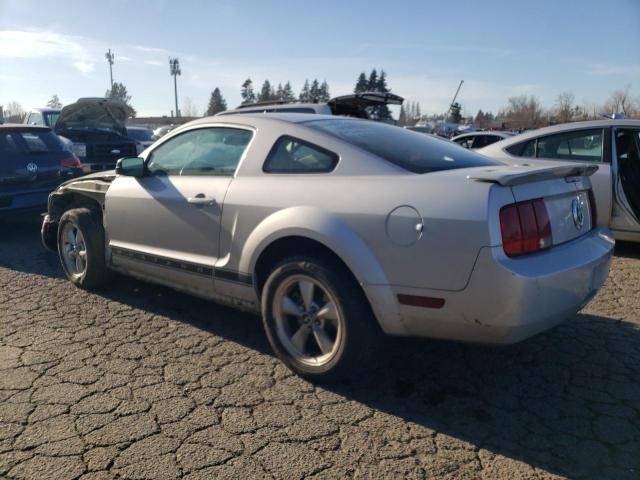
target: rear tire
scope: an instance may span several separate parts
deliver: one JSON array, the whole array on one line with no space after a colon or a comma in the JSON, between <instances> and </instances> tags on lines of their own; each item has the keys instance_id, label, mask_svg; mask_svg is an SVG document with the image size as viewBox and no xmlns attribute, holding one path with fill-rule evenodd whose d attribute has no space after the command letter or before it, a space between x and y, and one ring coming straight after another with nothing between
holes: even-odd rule
<instances>
[{"instance_id":1,"label":"rear tire","mask_svg":"<svg viewBox=\"0 0 640 480\"><path fill-rule=\"evenodd\" d=\"M59 257L66 277L78 287L89 290L99 287L107 283L112 278L112 272L106 267L105 250L105 232L97 212L87 208L77 208L66 211L61 217L58 228L57 240Z\"/></svg>"},{"instance_id":2,"label":"rear tire","mask_svg":"<svg viewBox=\"0 0 640 480\"><path fill-rule=\"evenodd\" d=\"M322 259L307 257L290 257L279 263L270 274L264 286L262 296L262 308L263 324L271 346L280 359L297 374L310 380L325 382L346 379L362 369L370 367L379 350L382 334L365 296L353 278L342 266Z\"/></svg>"}]
</instances>

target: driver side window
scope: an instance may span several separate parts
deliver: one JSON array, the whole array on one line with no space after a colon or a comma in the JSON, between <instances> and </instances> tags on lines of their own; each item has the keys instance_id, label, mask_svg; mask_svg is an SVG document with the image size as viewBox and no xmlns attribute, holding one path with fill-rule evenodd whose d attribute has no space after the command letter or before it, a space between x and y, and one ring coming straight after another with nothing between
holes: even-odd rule
<instances>
[{"instance_id":1,"label":"driver side window","mask_svg":"<svg viewBox=\"0 0 640 480\"><path fill-rule=\"evenodd\" d=\"M214 127L188 131L169 140L161 145L153 151L147 165L149 172L156 175L178 176L197 175L232 176L247 146L253 135L251 131L233 128L218 128Z\"/></svg>"}]
</instances>

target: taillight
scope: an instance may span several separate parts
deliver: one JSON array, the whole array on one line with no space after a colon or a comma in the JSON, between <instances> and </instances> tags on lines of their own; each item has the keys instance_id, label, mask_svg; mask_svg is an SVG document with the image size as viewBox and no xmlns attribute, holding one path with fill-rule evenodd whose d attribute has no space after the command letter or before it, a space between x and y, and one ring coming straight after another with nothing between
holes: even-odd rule
<instances>
[{"instance_id":1,"label":"taillight","mask_svg":"<svg viewBox=\"0 0 640 480\"><path fill-rule=\"evenodd\" d=\"M597 207L595 197L593 190L589 190L590 212L591 210L591 224L592 228L595 228L597 224Z\"/></svg>"},{"instance_id":2,"label":"taillight","mask_svg":"<svg viewBox=\"0 0 640 480\"><path fill-rule=\"evenodd\" d=\"M509 256L516 256L543 250L552 246L552 232L544 200L542 198L511 204L500 208L500 223L504 251Z\"/></svg>"},{"instance_id":3,"label":"taillight","mask_svg":"<svg viewBox=\"0 0 640 480\"><path fill-rule=\"evenodd\" d=\"M80 168L81 166L80 160L76 156L73 156L62 159L60 162L60 167L63 168Z\"/></svg>"}]
</instances>

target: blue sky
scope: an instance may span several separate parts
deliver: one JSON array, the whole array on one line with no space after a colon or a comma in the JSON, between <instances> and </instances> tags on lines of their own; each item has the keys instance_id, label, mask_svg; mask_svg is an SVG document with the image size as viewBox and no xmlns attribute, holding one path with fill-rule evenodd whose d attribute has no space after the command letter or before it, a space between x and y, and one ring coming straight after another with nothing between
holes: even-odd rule
<instances>
[{"instance_id":1,"label":"blue sky","mask_svg":"<svg viewBox=\"0 0 640 480\"><path fill-rule=\"evenodd\" d=\"M168 66L168 56L179 56L183 73L179 80L180 102L188 98L201 114L212 89L218 86L231 107L240 103L240 85L248 75L258 87L267 77L273 84L290 80L297 93L306 78L327 79L333 96L351 92L358 74L374 67L386 69L391 90L409 100L419 101L423 112L438 113L445 111L460 79L466 80L459 97L466 114L474 114L479 108L496 112L512 95L534 94L550 107L559 93L571 90L578 102L589 105L602 103L611 91L630 84L633 95L640 96L640 0L496 1L459 0L455 2L420 0L385 2L352 0L298 1L196 1L132 0L74 1L0 0L0 104L18 100L25 108L41 106L56 92L65 104L84 96L102 96L109 85L108 66L103 54L110 47L115 53L114 78L127 86L139 115L167 115L173 106L173 87Z\"/></svg>"}]
</instances>

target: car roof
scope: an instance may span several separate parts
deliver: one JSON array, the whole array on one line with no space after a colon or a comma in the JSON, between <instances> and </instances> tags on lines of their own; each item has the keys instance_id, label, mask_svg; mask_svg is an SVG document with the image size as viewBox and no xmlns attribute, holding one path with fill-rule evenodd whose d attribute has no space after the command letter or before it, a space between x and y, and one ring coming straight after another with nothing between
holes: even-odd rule
<instances>
[{"instance_id":1,"label":"car roof","mask_svg":"<svg viewBox=\"0 0 640 480\"><path fill-rule=\"evenodd\" d=\"M601 119L594 120L571 122L541 128L527 131L513 136L479 149L484 154L489 154L504 150L510 146L531 140L536 138L559 133L585 129L596 128L619 127L640 127L640 120L620 119Z\"/></svg>"},{"instance_id":2,"label":"car roof","mask_svg":"<svg viewBox=\"0 0 640 480\"><path fill-rule=\"evenodd\" d=\"M593 120L574 122L565 123L541 128L524 132L513 138L520 141L541 136L568 131L595 128L603 128L615 126L640 126L640 120L632 120L628 119L624 120L620 119L604 119L600 120Z\"/></svg>"},{"instance_id":3,"label":"car roof","mask_svg":"<svg viewBox=\"0 0 640 480\"><path fill-rule=\"evenodd\" d=\"M126 129L129 130L152 130L151 128L139 126L126 126Z\"/></svg>"},{"instance_id":4,"label":"car roof","mask_svg":"<svg viewBox=\"0 0 640 480\"><path fill-rule=\"evenodd\" d=\"M24 124L9 123L7 124L0 124L0 130L23 131L51 131L51 128L46 126L40 126Z\"/></svg>"},{"instance_id":5,"label":"car roof","mask_svg":"<svg viewBox=\"0 0 640 480\"><path fill-rule=\"evenodd\" d=\"M299 103L295 102L285 103L270 102L268 103L258 103L245 106L241 106L237 108L220 112L215 116L225 116L237 113L241 113L244 115L248 115L252 113L262 113L265 109L270 108L295 109L299 109L303 108L310 109L317 111L321 109L321 107L327 107L330 105L326 102L314 103ZM278 113L276 112L268 112L271 113Z\"/></svg>"},{"instance_id":6,"label":"car roof","mask_svg":"<svg viewBox=\"0 0 640 480\"><path fill-rule=\"evenodd\" d=\"M213 116L205 117L190 122L184 125L192 125L216 123L231 123L241 125L245 125L249 123L278 122L295 123L301 123L306 121L329 120L363 120L350 117L342 117L330 115L319 114L311 116L304 113L262 113L257 112L253 113L232 113L222 116Z\"/></svg>"}]
</instances>

